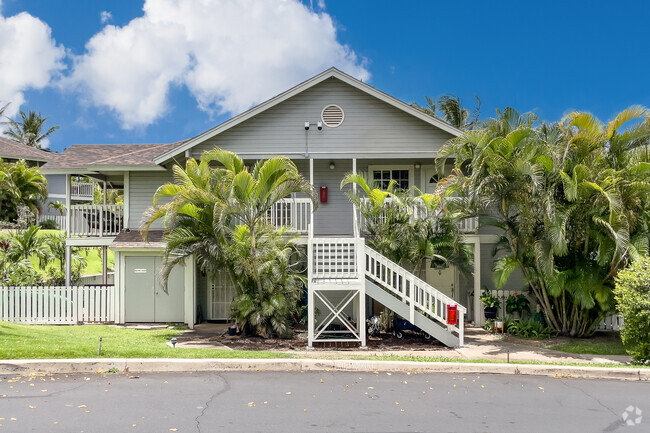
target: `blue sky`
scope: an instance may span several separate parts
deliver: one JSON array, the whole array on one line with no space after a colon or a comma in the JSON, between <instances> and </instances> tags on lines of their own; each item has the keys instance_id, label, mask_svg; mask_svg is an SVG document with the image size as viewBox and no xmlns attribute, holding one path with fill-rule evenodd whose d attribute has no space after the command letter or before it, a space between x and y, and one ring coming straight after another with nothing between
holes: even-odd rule
<instances>
[{"instance_id":1,"label":"blue sky","mask_svg":"<svg viewBox=\"0 0 650 433\"><path fill-rule=\"evenodd\" d=\"M51 138L51 148L58 151L75 143L112 143L169 142L193 136L333 65L406 102L424 103L424 94L433 97L449 93L459 95L470 108L474 107L473 94L482 98L482 119L493 115L496 109L511 105L520 111L535 110L542 119L557 120L574 109L591 111L604 121L631 104L650 105L650 2L541 2L329 1L277 2L229 1L167 0L147 1L145 13L143 1L2 0L0 31L41 35L20 39L20 45L0 37L0 84L0 102L12 102L10 112L33 109L49 117L48 124L62 126Z\"/></svg>"}]
</instances>

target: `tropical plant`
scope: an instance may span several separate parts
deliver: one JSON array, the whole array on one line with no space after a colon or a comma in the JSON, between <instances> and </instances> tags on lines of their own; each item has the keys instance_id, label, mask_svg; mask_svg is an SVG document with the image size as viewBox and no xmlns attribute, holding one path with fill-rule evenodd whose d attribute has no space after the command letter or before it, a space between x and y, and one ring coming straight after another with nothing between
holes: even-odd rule
<instances>
[{"instance_id":1,"label":"tropical plant","mask_svg":"<svg viewBox=\"0 0 650 433\"><path fill-rule=\"evenodd\" d=\"M481 102L479 97L475 96L477 103L476 107L471 114L467 109L463 108L462 101L458 96L452 95L444 95L434 100L427 96L425 98L429 107L423 107L414 102L410 105L433 117L441 118L451 125L461 130L465 131L473 129L479 125L479 121ZM442 112L440 116L438 111Z\"/></svg>"},{"instance_id":2,"label":"tropical plant","mask_svg":"<svg viewBox=\"0 0 650 433\"><path fill-rule=\"evenodd\" d=\"M123 190L116 189L112 188L107 188L106 193L106 204L124 204L124 199ZM95 183L93 193L93 204L104 204L104 192L101 186L97 183Z\"/></svg>"},{"instance_id":3,"label":"tropical plant","mask_svg":"<svg viewBox=\"0 0 650 433\"><path fill-rule=\"evenodd\" d=\"M27 114L21 110L19 114L20 116L20 121L16 121L11 119L4 123L9 125L9 128L5 131L5 135L19 142L32 147L41 148L42 142L54 132L59 129L59 126L50 127L47 131L43 132L44 128L44 124L47 119L41 116L41 114L30 110Z\"/></svg>"},{"instance_id":4,"label":"tropical plant","mask_svg":"<svg viewBox=\"0 0 650 433\"><path fill-rule=\"evenodd\" d=\"M54 259L59 260L59 272L65 272L66 262L66 235L63 233L49 233L45 235L45 243L47 244ZM72 272L74 274L79 273L87 266L87 258L80 254L79 248L73 247L71 250Z\"/></svg>"},{"instance_id":5,"label":"tropical plant","mask_svg":"<svg viewBox=\"0 0 650 433\"><path fill-rule=\"evenodd\" d=\"M7 251L7 256L12 262L16 263L22 260L28 260L32 256L37 257L40 269L45 269L48 262L52 257L51 251L47 244L46 238L39 235L40 227L32 225L27 230L10 232L5 239L10 242Z\"/></svg>"},{"instance_id":6,"label":"tropical plant","mask_svg":"<svg viewBox=\"0 0 650 433\"><path fill-rule=\"evenodd\" d=\"M19 161L15 163L5 163L0 157L0 220L4 220L15 221L18 216L18 206L26 206L36 215L40 202L44 201L47 197L48 192L47 185L47 179L42 175L37 167L29 167L24 160Z\"/></svg>"},{"instance_id":7,"label":"tropical plant","mask_svg":"<svg viewBox=\"0 0 650 433\"><path fill-rule=\"evenodd\" d=\"M617 277L614 293L619 313L624 318L624 326L621 332L621 337L628 353L633 356L634 363L650 363L650 326L650 257L644 257L620 272Z\"/></svg>"},{"instance_id":8,"label":"tropical plant","mask_svg":"<svg viewBox=\"0 0 650 433\"><path fill-rule=\"evenodd\" d=\"M546 326L539 322L534 320L522 320L506 319L504 322L505 331L509 334L524 338L541 339L547 339L557 334L552 328Z\"/></svg>"},{"instance_id":9,"label":"tropical plant","mask_svg":"<svg viewBox=\"0 0 650 433\"><path fill-rule=\"evenodd\" d=\"M484 307L493 308L499 308L501 304L499 298L496 296L492 295L492 294L489 290L485 289L484 289L481 295L480 299Z\"/></svg>"},{"instance_id":10,"label":"tropical plant","mask_svg":"<svg viewBox=\"0 0 650 433\"><path fill-rule=\"evenodd\" d=\"M67 208L65 204L59 201L54 201L56 202L52 202L48 203L48 208L54 210L56 210L60 215L64 214Z\"/></svg>"},{"instance_id":11,"label":"tropical plant","mask_svg":"<svg viewBox=\"0 0 650 433\"><path fill-rule=\"evenodd\" d=\"M483 224L492 225L503 231L498 248L505 254L495 265L495 285L502 287L516 268L521 270L549 325L558 332L574 336L589 335L595 331L602 318L613 311L613 279L619 270L648 252L650 217L650 164L646 150L650 136L650 114L644 107L630 107L606 125L588 113L570 113L560 124L537 123L537 117L531 114L522 115L509 108L474 131L469 131L447 143L440 152L439 164L454 155L456 170L439 184L441 189L454 192L455 200L462 201L470 214L480 216Z\"/></svg>"},{"instance_id":12,"label":"tropical plant","mask_svg":"<svg viewBox=\"0 0 650 433\"><path fill-rule=\"evenodd\" d=\"M519 294L515 293L508 296L506 300L506 313L509 314L517 313L521 319L525 313L531 314L530 306L530 302L524 294Z\"/></svg>"},{"instance_id":13,"label":"tropical plant","mask_svg":"<svg viewBox=\"0 0 650 433\"><path fill-rule=\"evenodd\" d=\"M193 254L200 269L210 275L215 275L218 269L226 269L230 272L240 300L235 303L235 314L248 318L249 332L257 332L263 335L286 335L286 323L268 309L278 308L278 314L291 316L296 309L295 302L287 302L287 309L275 303L279 291L287 294L287 301L291 301L297 272L282 258L291 248L293 242L275 239L282 234L267 223L267 216L272 206L280 200L295 193L304 193L310 197L315 209L317 196L314 189L299 173L295 165L288 158L278 157L257 162L250 170L235 153L219 149L204 153L199 164L193 159L187 160L185 169L177 165L173 167L174 182L161 186L154 195L153 206L146 215L142 229L145 236L154 221L162 220L165 230L166 250L162 273L165 282L174 266ZM241 299L245 293L254 305L254 309L243 305ZM158 204L163 198L171 200L165 204ZM252 320L251 310L260 316ZM250 290L254 290L255 298L250 297ZM271 256L276 256L275 260L269 260Z\"/></svg>"},{"instance_id":14,"label":"tropical plant","mask_svg":"<svg viewBox=\"0 0 650 433\"><path fill-rule=\"evenodd\" d=\"M415 188L413 193L400 189L395 181L391 181L386 190L371 187L363 174L349 173L342 180L341 189L350 184L356 184L361 191L348 190L346 194L363 218L367 234L366 239L369 245L378 252L404 267L412 270L417 274L422 273L426 260L435 260L456 265L464 271L468 268L470 255L466 246L460 242L460 236L457 223L459 214L441 206L440 197L434 194L426 194Z\"/></svg>"}]
</instances>

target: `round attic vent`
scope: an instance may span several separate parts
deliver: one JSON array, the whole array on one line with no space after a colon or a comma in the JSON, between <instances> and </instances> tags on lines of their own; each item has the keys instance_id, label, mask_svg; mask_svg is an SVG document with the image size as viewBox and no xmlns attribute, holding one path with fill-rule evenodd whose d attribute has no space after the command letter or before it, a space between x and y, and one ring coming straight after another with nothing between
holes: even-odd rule
<instances>
[{"instance_id":1,"label":"round attic vent","mask_svg":"<svg viewBox=\"0 0 650 433\"><path fill-rule=\"evenodd\" d=\"M334 104L330 104L323 109L321 115L322 120L325 125L331 128L335 128L342 124L344 117L344 113L341 107Z\"/></svg>"}]
</instances>

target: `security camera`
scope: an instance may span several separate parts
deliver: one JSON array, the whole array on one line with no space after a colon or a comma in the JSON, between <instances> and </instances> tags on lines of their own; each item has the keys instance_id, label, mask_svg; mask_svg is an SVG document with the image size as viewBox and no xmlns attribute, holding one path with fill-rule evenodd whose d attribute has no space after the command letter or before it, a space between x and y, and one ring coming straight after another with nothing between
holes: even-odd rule
<instances>
[{"instance_id":1,"label":"security camera","mask_svg":"<svg viewBox=\"0 0 650 433\"><path fill-rule=\"evenodd\" d=\"M307 120L304 124L304 127L306 131L308 131L310 127L310 124Z\"/></svg>"},{"instance_id":2,"label":"security camera","mask_svg":"<svg viewBox=\"0 0 650 433\"><path fill-rule=\"evenodd\" d=\"M323 125L321 121L318 121L317 124L317 128L320 132L323 129Z\"/></svg>"}]
</instances>

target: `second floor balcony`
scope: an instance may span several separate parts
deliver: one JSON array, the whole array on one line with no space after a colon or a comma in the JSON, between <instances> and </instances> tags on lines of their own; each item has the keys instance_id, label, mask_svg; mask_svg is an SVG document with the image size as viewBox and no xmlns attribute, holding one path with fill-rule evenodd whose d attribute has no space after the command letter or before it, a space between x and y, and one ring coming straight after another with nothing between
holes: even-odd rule
<instances>
[{"instance_id":1,"label":"second floor balcony","mask_svg":"<svg viewBox=\"0 0 650 433\"><path fill-rule=\"evenodd\" d=\"M84 237L116 237L124 227L124 205L72 205L69 210L70 214L70 228L67 233L69 237L77 236Z\"/></svg>"}]
</instances>

